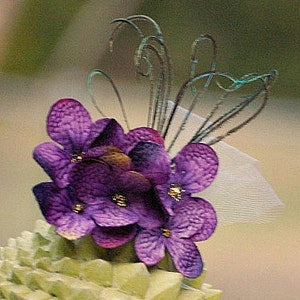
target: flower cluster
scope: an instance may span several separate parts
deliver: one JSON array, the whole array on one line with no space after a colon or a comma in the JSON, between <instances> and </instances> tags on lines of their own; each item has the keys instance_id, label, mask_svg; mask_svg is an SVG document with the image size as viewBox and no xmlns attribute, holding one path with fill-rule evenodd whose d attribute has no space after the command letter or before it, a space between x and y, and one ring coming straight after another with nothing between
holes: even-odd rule
<instances>
[{"instance_id":1,"label":"flower cluster","mask_svg":"<svg viewBox=\"0 0 300 300\"><path fill-rule=\"evenodd\" d=\"M217 223L216 214L212 205L203 199L192 195L201 191L210 185L216 176L218 165L218 157L211 147L202 143L187 144L172 160L164 146L164 140L157 130L147 127L138 127L126 133L115 119L103 118L93 122L88 112L76 99L61 99L52 106L47 118L47 131L53 142L46 142L37 146L32 155L53 181L40 183L34 187L33 191L42 212L47 221L56 227L57 233L70 240L75 240L86 235L91 235L96 244L105 248L115 248L133 240L136 254L139 260L149 266L156 265L164 256L167 249L177 270L187 277L195 278L201 274L203 267L201 256L195 242L206 240L214 231Z\"/></svg>"}]
</instances>

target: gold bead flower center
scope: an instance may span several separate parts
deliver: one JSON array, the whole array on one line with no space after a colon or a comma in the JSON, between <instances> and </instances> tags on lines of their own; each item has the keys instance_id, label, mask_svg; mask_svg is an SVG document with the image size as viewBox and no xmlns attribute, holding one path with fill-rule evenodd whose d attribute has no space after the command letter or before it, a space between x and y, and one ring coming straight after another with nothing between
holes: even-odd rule
<instances>
[{"instance_id":1,"label":"gold bead flower center","mask_svg":"<svg viewBox=\"0 0 300 300\"><path fill-rule=\"evenodd\" d=\"M78 214L82 212L84 209L84 205L79 203L78 203L74 205L72 209L73 211L74 212Z\"/></svg>"},{"instance_id":2,"label":"gold bead flower center","mask_svg":"<svg viewBox=\"0 0 300 300\"><path fill-rule=\"evenodd\" d=\"M178 184L171 184L168 190L168 195L172 197L174 200L179 201L180 201L182 197L181 198L182 187Z\"/></svg>"},{"instance_id":3,"label":"gold bead flower center","mask_svg":"<svg viewBox=\"0 0 300 300\"><path fill-rule=\"evenodd\" d=\"M161 231L163 235L164 236L168 238L171 237L171 231L167 228L163 227L162 226Z\"/></svg>"},{"instance_id":4,"label":"gold bead flower center","mask_svg":"<svg viewBox=\"0 0 300 300\"><path fill-rule=\"evenodd\" d=\"M117 193L112 197L112 199L118 206L122 207L126 207L127 205L127 201L126 197L123 194Z\"/></svg>"},{"instance_id":5,"label":"gold bead flower center","mask_svg":"<svg viewBox=\"0 0 300 300\"><path fill-rule=\"evenodd\" d=\"M77 162L81 162L83 159L83 153L73 153L71 158L71 162L75 163Z\"/></svg>"}]
</instances>

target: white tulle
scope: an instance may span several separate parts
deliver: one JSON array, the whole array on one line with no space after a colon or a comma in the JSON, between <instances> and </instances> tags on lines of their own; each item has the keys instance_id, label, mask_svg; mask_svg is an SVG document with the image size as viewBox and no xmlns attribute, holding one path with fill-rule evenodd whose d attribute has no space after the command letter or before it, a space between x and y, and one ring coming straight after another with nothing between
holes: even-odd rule
<instances>
[{"instance_id":1,"label":"white tulle","mask_svg":"<svg viewBox=\"0 0 300 300\"><path fill-rule=\"evenodd\" d=\"M239 222L253 222L260 223L272 220L283 208L283 204L271 187L258 170L258 161L250 156L227 144L221 141L212 146L218 155L219 159L219 168L217 176L212 185L197 195L211 202L216 210L220 224L229 224ZM191 138L193 134L203 121L204 119L192 112L187 123L182 130L178 139L171 151L171 155L175 155ZM171 127L166 143L168 145L187 113L186 109L179 107ZM173 106L169 101L169 108Z\"/></svg>"}]
</instances>

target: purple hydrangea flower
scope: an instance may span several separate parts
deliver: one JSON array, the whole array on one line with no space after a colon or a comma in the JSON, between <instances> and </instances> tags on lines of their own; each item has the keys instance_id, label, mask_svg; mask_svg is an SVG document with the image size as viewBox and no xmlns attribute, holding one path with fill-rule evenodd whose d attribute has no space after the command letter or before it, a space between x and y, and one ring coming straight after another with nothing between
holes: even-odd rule
<instances>
[{"instance_id":1,"label":"purple hydrangea flower","mask_svg":"<svg viewBox=\"0 0 300 300\"><path fill-rule=\"evenodd\" d=\"M167 249L177 270L185 276L192 278L198 277L201 273L203 269L203 263L198 249L194 242L202 241L210 237L216 227L217 221L216 214L212 206L206 201L200 198L187 197L185 201L178 204L174 210L173 216L166 220L162 219L158 227L150 229L144 229L139 232L135 240L135 250L138 258L148 266L156 265L165 255L165 249Z\"/></svg>"},{"instance_id":2,"label":"purple hydrangea flower","mask_svg":"<svg viewBox=\"0 0 300 300\"><path fill-rule=\"evenodd\" d=\"M218 167L218 158L214 150L206 144L198 143L193 143L185 146L175 157L172 162L169 179L165 183L156 185L156 189L163 205L169 214L173 215L173 211L180 202L185 200L191 194L200 192L209 186L213 181L217 173Z\"/></svg>"},{"instance_id":3,"label":"purple hydrangea flower","mask_svg":"<svg viewBox=\"0 0 300 300\"><path fill-rule=\"evenodd\" d=\"M163 145L163 140L159 133L151 128L143 127L132 130L126 135L118 122L113 119L103 118L93 123L87 110L83 107L81 103L74 99L67 98L57 101L51 108L47 120L47 132L54 142L46 142L41 144L36 147L33 153L34 158L43 168L57 186L62 188L67 186L70 181L69 175L74 165L86 157L94 156L92 149L103 146L114 146L126 153L133 148L135 144L142 140L151 141ZM62 148L57 145L60 144Z\"/></svg>"}]
</instances>

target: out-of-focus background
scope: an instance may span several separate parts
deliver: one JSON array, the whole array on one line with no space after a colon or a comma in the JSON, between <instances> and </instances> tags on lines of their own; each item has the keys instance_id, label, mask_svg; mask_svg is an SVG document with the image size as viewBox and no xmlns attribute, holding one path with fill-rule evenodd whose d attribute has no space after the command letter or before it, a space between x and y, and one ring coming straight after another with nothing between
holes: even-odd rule
<instances>
[{"instance_id":1,"label":"out-of-focus background","mask_svg":"<svg viewBox=\"0 0 300 300\"><path fill-rule=\"evenodd\" d=\"M74 97L80 99L97 118L97 114L90 103L86 85L87 74L94 68L102 68L115 77L121 93L128 102L132 114L139 117L136 107L144 93L134 79L132 56L137 38L132 30L125 30L117 38L113 57L109 52L108 39L113 27L110 23L112 19L137 14L148 14L160 24L172 57L175 75L174 82L175 88L188 77L191 42L202 33L211 33L217 41L218 47L217 69L240 76L252 72L266 72L276 67L281 75L272 89L271 98L266 109L252 124L226 140L230 144L260 160L261 171L285 204L284 212L272 222L265 224L239 224L220 226L212 238L202 244L200 248L209 272L206 281L223 290L225 300L283 299L295 300L300 298L300 251L300 203L299 199L300 139L300 112L298 75L300 67L300 21L299 17L300 5L297 1L168 1L156 1L40 0L25 0L21 1L1 0L0 5L0 202L0 244L5 246L7 238L18 236L22 230L31 230L35 220L42 217L31 193L31 187L47 178L31 157L32 150L38 144L48 139L45 130L45 119L50 106L58 99L64 97ZM105 84L96 88L102 96L101 101L114 111L114 93ZM204 51L201 67L205 71L209 66L210 51ZM138 123L144 121L136 117Z\"/></svg>"}]
</instances>

